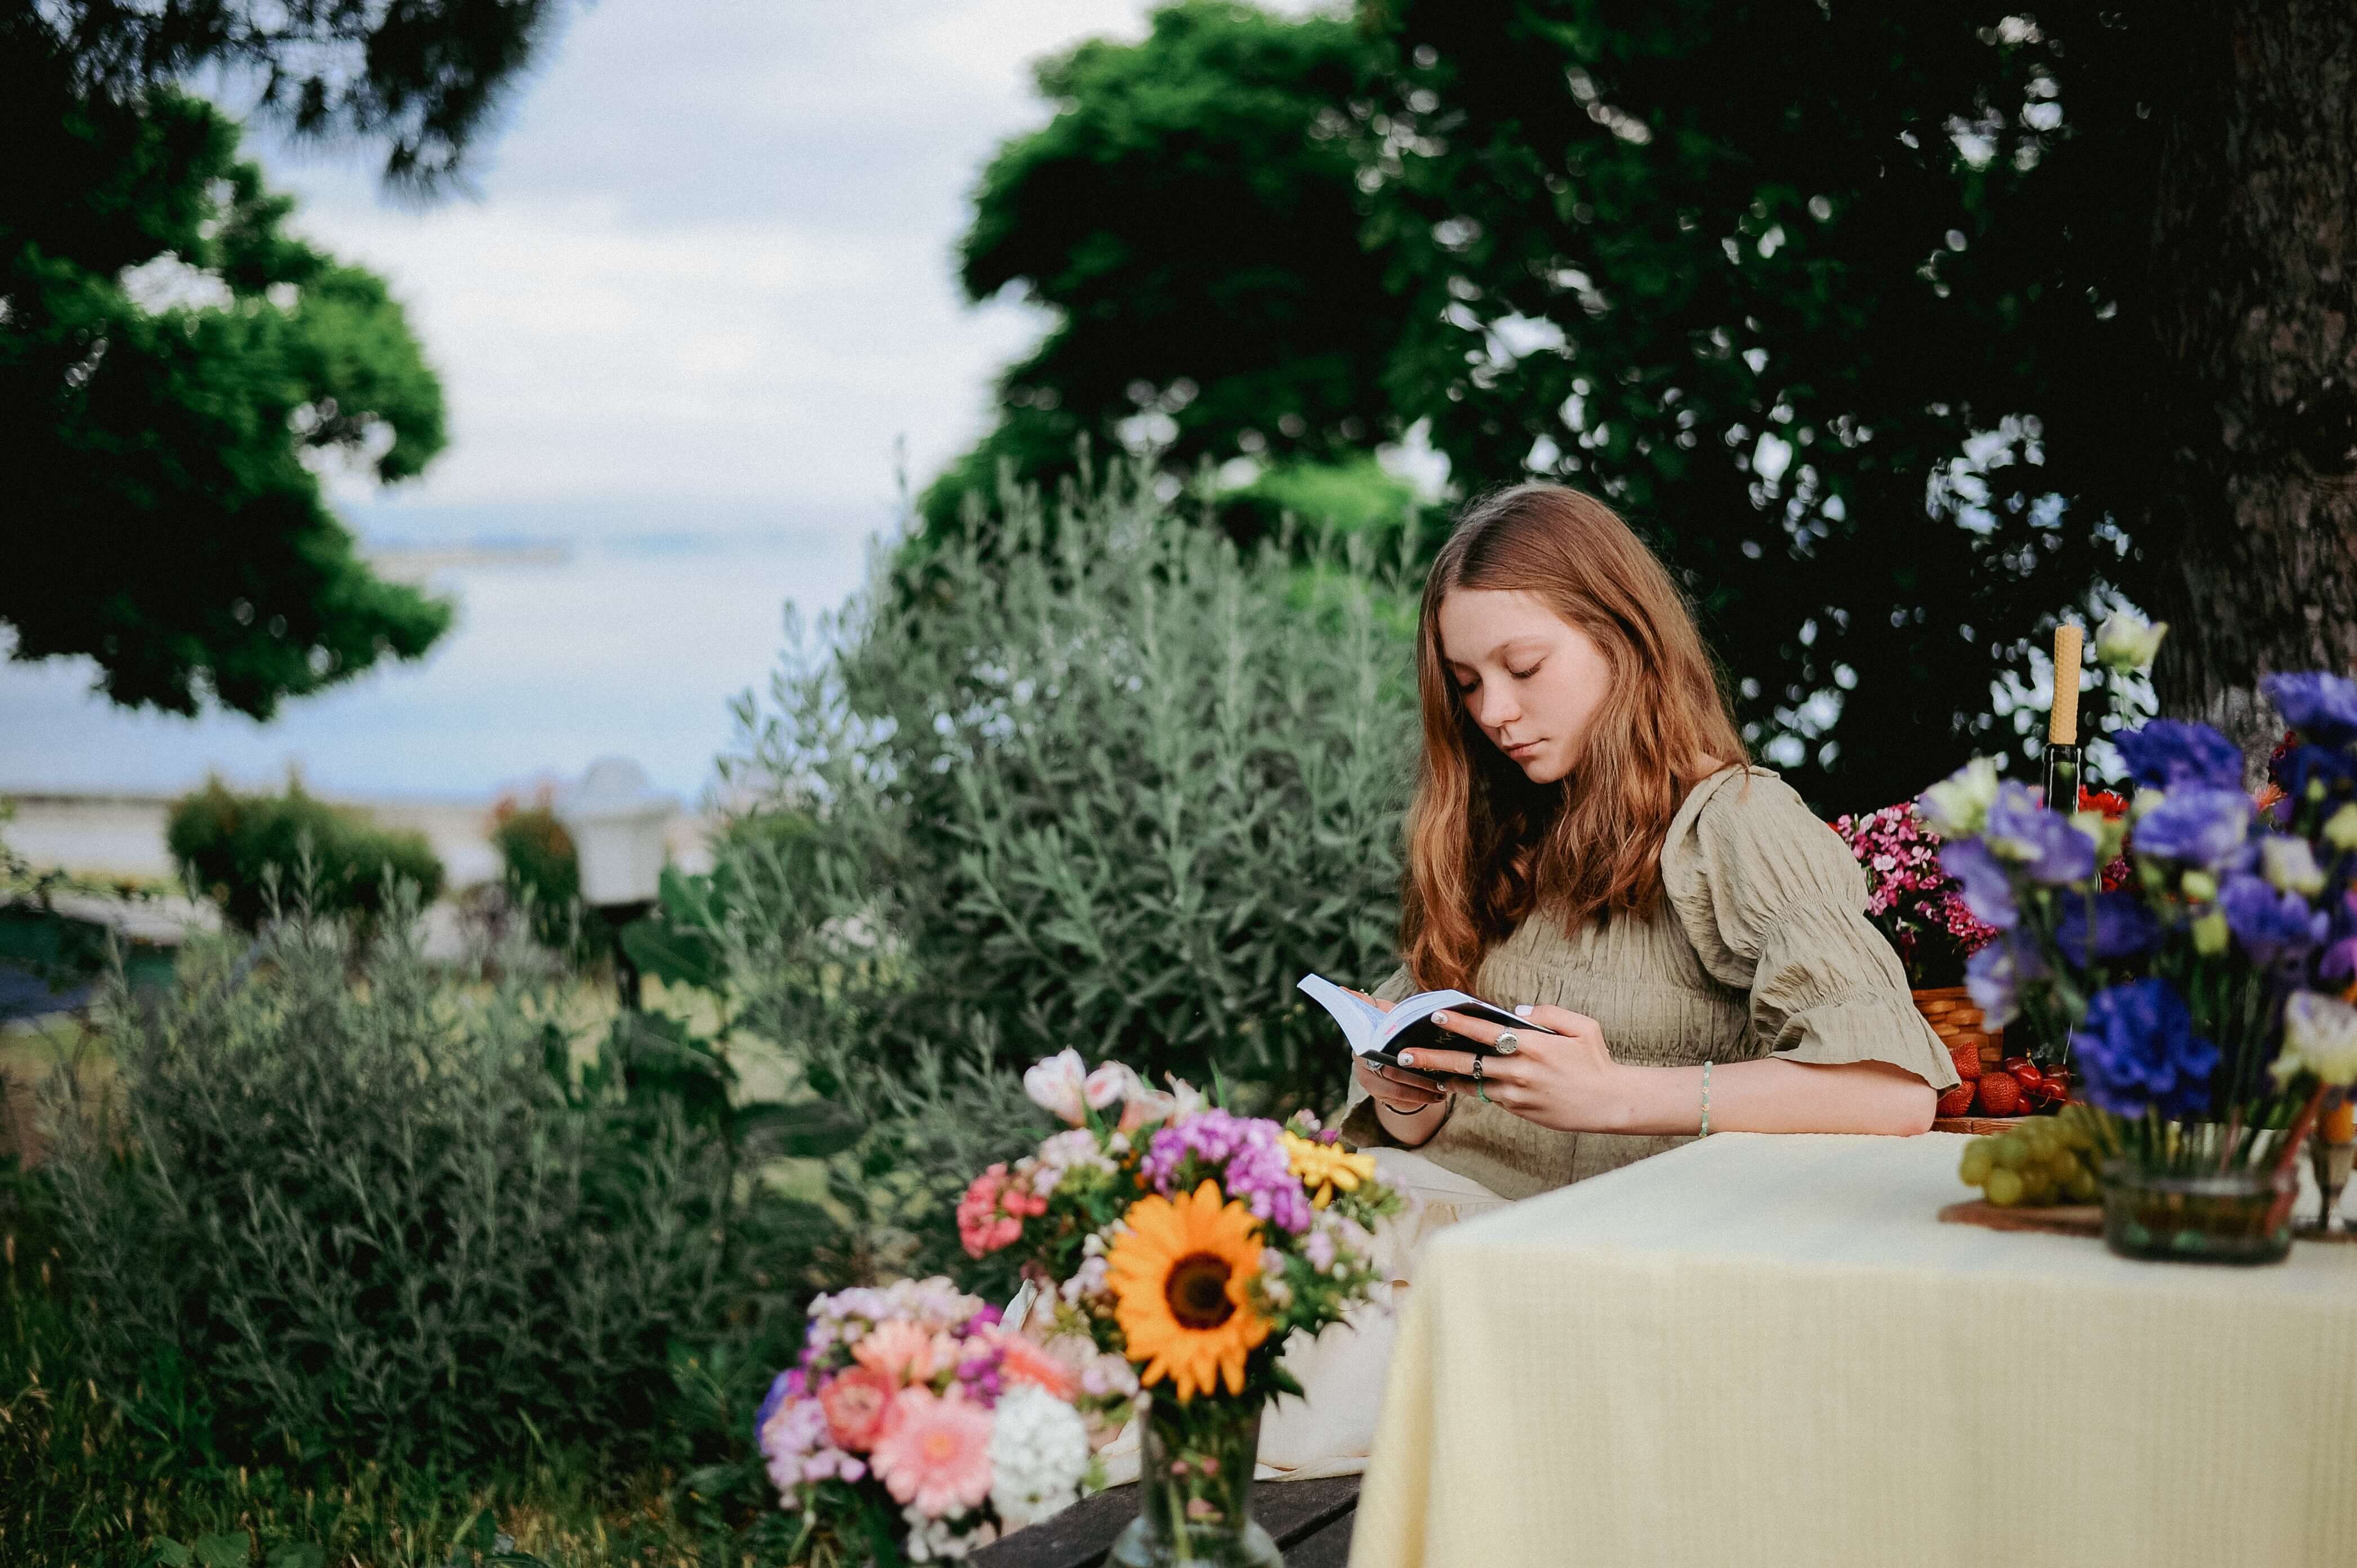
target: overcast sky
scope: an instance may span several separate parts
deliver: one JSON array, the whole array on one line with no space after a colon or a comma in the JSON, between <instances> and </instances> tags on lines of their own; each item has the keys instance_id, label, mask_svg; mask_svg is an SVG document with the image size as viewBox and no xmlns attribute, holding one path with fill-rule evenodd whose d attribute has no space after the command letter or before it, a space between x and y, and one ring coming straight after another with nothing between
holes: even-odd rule
<instances>
[{"instance_id":1,"label":"overcast sky","mask_svg":"<svg viewBox=\"0 0 2357 1568\"><path fill-rule=\"evenodd\" d=\"M762 514L859 532L890 515L895 440L903 437L918 485L980 432L990 376L1042 329L1039 314L1010 302L969 308L953 284L952 252L978 170L1000 141L1047 118L1031 90L1030 63L1088 35L1141 36L1147 5L1131 0L608 0L576 10L479 160L477 195L409 211L380 196L365 156L264 151L274 178L304 198L298 227L331 250L388 276L441 376L449 398L451 446L423 480L353 514L371 532L412 533L443 517L474 531L632 528L645 517Z\"/></svg>"}]
</instances>

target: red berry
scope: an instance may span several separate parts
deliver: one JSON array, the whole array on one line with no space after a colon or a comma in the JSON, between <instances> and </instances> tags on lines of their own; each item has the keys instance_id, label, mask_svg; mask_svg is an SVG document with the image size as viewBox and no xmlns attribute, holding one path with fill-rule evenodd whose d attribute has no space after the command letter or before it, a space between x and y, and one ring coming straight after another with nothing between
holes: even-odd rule
<instances>
[{"instance_id":1,"label":"red berry","mask_svg":"<svg viewBox=\"0 0 2357 1568\"><path fill-rule=\"evenodd\" d=\"M1979 1078L1982 1071L1978 1043L1975 1041L1951 1045L1950 1049L1955 1069L1960 1077L1967 1081Z\"/></svg>"},{"instance_id":2,"label":"red berry","mask_svg":"<svg viewBox=\"0 0 2357 1568\"><path fill-rule=\"evenodd\" d=\"M2009 1116L2020 1112L2024 1098L2022 1087L2009 1073L1984 1074L1977 1081L1978 1098L1984 1112L1995 1116Z\"/></svg>"},{"instance_id":3,"label":"red berry","mask_svg":"<svg viewBox=\"0 0 2357 1568\"><path fill-rule=\"evenodd\" d=\"M1969 1080L1941 1093L1935 1113L1942 1118L1961 1117L1968 1113L1975 1097L1975 1085Z\"/></svg>"}]
</instances>

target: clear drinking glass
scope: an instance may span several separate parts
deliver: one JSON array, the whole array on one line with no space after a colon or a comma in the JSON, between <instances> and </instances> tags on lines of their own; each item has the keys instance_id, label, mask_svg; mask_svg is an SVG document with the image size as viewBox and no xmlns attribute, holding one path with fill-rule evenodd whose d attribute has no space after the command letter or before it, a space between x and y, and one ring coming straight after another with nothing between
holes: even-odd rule
<instances>
[{"instance_id":1,"label":"clear drinking glass","mask_svg":"<svg viewBox=\"0 0 2357 1568\"><path fill-rule=\"evenodd\" d=\"M1139 1517L1114 1544L1108 1562L1132 1568L1282 1568L1282 1556L1271 1537L1250 1516L1262 1401L1202 1397L1189 1402L1150 1396L1143 1417Z\"/></svg>"}]
</instances>

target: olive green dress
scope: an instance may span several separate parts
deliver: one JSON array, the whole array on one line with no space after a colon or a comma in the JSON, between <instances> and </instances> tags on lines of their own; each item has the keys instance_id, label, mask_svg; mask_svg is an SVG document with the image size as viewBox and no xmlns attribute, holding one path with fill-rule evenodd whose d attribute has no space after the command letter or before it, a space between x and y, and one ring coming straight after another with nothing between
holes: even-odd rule
<instances>
[{"instance_id":1,"label":"olive green dress","mask_svg":"<svg viewBox=\"0 0 2357 1568\"><path fill-rule=\"evenodd\" d=\"M1865 876L1846 847L1770 769L1730 768L1696 785L1674 820L1660 856L1666 898L1649 920L1620 916L1566 934L1560 922L1534 915L1485 957L1476 993L1501 1005L1551 1004L1595 1017L1616 1060L1641 1066L1688 1066L1775 1056L1803 1063L1893 1062L1942 1090L1959 1082L1951 1057L1912 1004L1905 975L1888 940L1865 918ZM1688 1141L1688 1137L1554 1132L1467 1096L1457 1098L1441 1130L1415 1152L1512 1200L1607 1172ZM1394 1145L1357 1089L1344 1135L1361 1145ZM1414 991L1403 968L1376 994L1393 1001Z\"/></svg>"}]
</instances>

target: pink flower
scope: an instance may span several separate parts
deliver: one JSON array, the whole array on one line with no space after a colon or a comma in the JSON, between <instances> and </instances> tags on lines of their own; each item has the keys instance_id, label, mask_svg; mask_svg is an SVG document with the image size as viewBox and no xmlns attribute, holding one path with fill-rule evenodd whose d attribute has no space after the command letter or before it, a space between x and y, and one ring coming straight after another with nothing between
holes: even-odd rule
<instances>
[{"instance_id":1,"label":"pink flower","mask_svg":"<svg viewBox=\"0 0 2357 1568\"><path fill-rule=\"evenodd\" d=\"M881 1374L896 1382L920 1382L931 1377L935 1369L933 1335L920 1325L903 1318L877 1325L854 1346L853 1356L859 1365Z\"/></svg>"},{"instance_id":2,"label":"pink flower","mask_svg":"<svg viewBox=\"0 0 2357 1568\"><path fill-rule=\"evenodd\" d=\"M847 1369L829 1382L819 1396L834 1444L847 1451L864 1452L872 1447L882 1430L897 1385L889 1374L864 1365Z\"/></svg>"},{"instance_id":3,"label":"pink flower","mask_svg":"<svg viewBox=\"0 0 2357 1568\"><path fill-rule=\"evenodd\" d=\"M991 1342L1001 1354L1000 1374L1007 1381L1034 1384L1061 1400L1071 1401L1079 1391L1079 1374L1048 1352L1044 1348L1021 1334L1002 1332L991 1335Z\"/></svg>"},{"instance_id":4,"label":"pink flower","mask_svg":"<svg viewBox=\"0 0 2357 1568\"><path fill-rule=\"evenodd\" d=\"M1023 1075L1026 1093L1035 1102L1075 1127L1086 1122L1087 1107L1085 1086L1088 1074L1078 1052L1070 1048L1036 1063Z\"/></svg>"},{"instance_id":5,"label":"pink flower","mask_svg":"<svg viewBox=\"0 0 2357 1568\"><path fill-rule=\"evenodd\" d=\"M870 1458L871 1468L898 1502L913 1506L929 1518L938 1518L978 1507L989 1495L992 1478L989 1448L993 1426L992 1415L958 1397L938 1398L928 1390L909 1387L896 1396L886 1432Z\"/></svg>"},{"instance_id":6,"label":"pink flower","mask_svg":"<svg viewBox=\"0 0 2357 1568\"><path fill-rule=\"evenodd\" d=\"M1083 1084L1083 1097L1090 1109L1103 1111L1134 1094L1144 1092L1144 1086L1133 1070L1124 1064L1110 1061L1103 1064L1087 1075Z\"/></svg>"},{"instance_id":7,"label":"pink flower","mask_svg":"<svg viewBox=\"0 0 2357 1568\"><path fill-rule=\"evenodd\" d=\"M1028 1185L1010 1176L1006 1164L994 1164L974 1180L957 1206L956 1218L962 1245L970 1256L979 1259L1013 1243L1020 1236L1022 1219L1045 1213L1048 1199L1030 1190Z\"/></svg>"}]
</instances>

